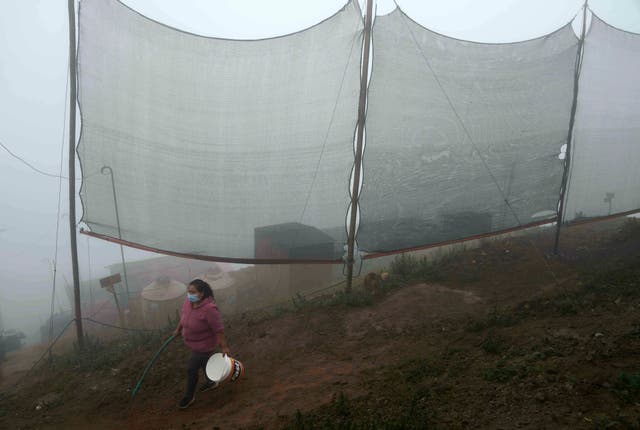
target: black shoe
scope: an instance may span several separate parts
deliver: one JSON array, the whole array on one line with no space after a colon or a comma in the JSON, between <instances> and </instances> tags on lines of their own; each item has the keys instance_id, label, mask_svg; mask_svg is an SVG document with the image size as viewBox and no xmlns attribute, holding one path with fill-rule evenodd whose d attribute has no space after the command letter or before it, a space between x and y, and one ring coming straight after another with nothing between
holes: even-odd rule
<instances>
[{"instance_id":1,"label":"black shoe","mask_svg":"<svg viewBox=\"0 0 640 430\"><path fill-rule=\"evenodd\" d=\"M218 385L218 383L213 381L208 380L200 386L199 390L200 392L204 392L217 387Z\"/></svg>"},{"instance_id":2,"label":"black shoe","mask_svg":"<svg viewBox=\"0 0 640 430\"><path fill-rule=\"evenodd\" d=\"M185 409L189 407L195 400L195 396L194 396L190 398L185 396L185 397L181 398L183 399L178 403L178 407L181 409Z\"/></svg>"}]
</instances>

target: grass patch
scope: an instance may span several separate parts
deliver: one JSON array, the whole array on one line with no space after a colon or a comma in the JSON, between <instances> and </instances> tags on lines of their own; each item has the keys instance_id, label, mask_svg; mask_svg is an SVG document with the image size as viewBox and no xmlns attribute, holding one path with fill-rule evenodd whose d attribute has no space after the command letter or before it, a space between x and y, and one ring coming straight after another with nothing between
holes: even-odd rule
<instances>
[{"instance_id":1,"label":"grass patch","mask_svg":"<svg viewBox=\"0 0 640 430\"><path fill-rule=\"evenodd\" d=\"M373 298L366 291L355 290L348 293L344 291L339 291L328 299L327 304L331 306L336 306L359 307L370 306L373 302Z\"/></svg>"},{"instance_id":2,"label":"grass patch","mask_svg":"<svg viewBox=\"0 0 640 430\"><path fill-rule=\"evenodd\" d=\"M78 343L74 342L72 351L66 354L60 355L54 355L52 363L53 368L71 368L82 371L94 371L116 366L122 361L135 352L154 348L162 338L166 337L166 332L159 331L147 332L128 332L121 338L106 342L97 337L85 335L83 348L79 347Z\"/></svg>"},{"instance_id":3,"label":"grass patch","mask_svg":"<svg viewBox=\"0 0 640 430\"><path fill-rule=\"evenodd\" d=\"M617 261L604 268L596 269L588 269L583 272L582 279L583 288L584 293L594 293L599 296L634 297L640 296L640 256L631 260Z\"/></svg>"},{"instance_id":4,"label":"grass patch","mask_svg":"<svg viewBox=\"0 0 640 430\"><path fill-rule=\"evenodd\" d=\"M488 335L481 343L481 347L486 353L495 355L500 354L508 349L508 345L507 345L505 340L502 338L493 334Z\"/></svg>"},{"instance_id":5,"label":"grass patch","mask_svg":"<svg viewBox=\"0 0 640 430\"><path fill-rule=\"evenodd\" d=\"M614 382L613 387L614 392L619 399L626 403L635 403L640 397L640 374L636 373L628 374L622 371L618 376Z\"/></svg>"},{"instance_id":6,"label":"grass patch","mask_svg":"<svg viewBox=\"0 0 640 430\"><path fill-rule=\"evenodd\" d=\"M425 430L432 429L432 415L428 413L424 403L425 398L418 395L413 396L406 404L394 407L392 415L380 408L367 409L367 399L358 399L352 400L341 392L334 396L330 404L326 405L315 412L305 414L298 410L289 424L285 428L289 430L402 430L406 429Z\"/></svg>"},{"instance_id":7,"label":"grass patch","mask_svg":"<svg viewBox=\"0 0 640 430\"><path fill-rule=\"evenodd\" d=\"M353 399L341 392L334 395L331 402L316 409L305 413L298 411L285 428L292 430L332 430L367 430L371 429L388 430L415 429L422 430L432 429L435 415L431 409L427 407L427 403L432 397L431 390L438 394L438 389L429 378L441 375L443 371L441 367L429 360L422 358L415 358L367 374L369 394Z\"/></svg>"},{"instance_id":8,"label":"grass patch","mask_svg":"<svg viewBox=\"0 0 640 430\"><path fill-rule=\"evenodd\" d=\"M472 319L467 322L466 330L470 332L479 332L492 327L509 327L515 325L519 320L519 318L511 308L500 308L495 305L483 319Z\"/></svg>"},{"instance_id":9,"label":"grass patch","mask_svg":"<svg viewBox=\"0 0 640 430\"><path fill-rule=\"evenodd\" d=\"M557 350L553 347L549 346L533 352L529 357L529 361L543 361L551 357L562 357L566 355Z\"/></svg>"},{"instance_id":10,"label":"grass patch","mask_svg":"<svg viewBox=\"0 0 640 430\"><path fill-rule=\"evenodd\" d=\"M401 373L402 373L404 381L415 384L422 381L429 376L437 376L443 373L440 367L433 365L425 360L417 360L410 360L399 367Z\"/></svg>"},{"instance_id":11,"label":"grass patch","mask_svg":"<svg viewBox=\"0 0 640 430\"><path fill-rule=\"evenodd\" d=\"M416 280L430 282L436 282L444 280L443 268L444 262L440 260L429 259L424 256L414 256L410 254L401 254L394 259L390 265L390 272L394 275L405 281L414 281Z\"/></svg>"},{"instance_id":12,"label":"grass patch","mask_svg":"<svg viewBox=\"0 0 640 430\"><path fill-rule=\"evenodd\" d=\"M278 318L290 313L296 313L305 312L309 310L330 307L365 307L373 304L374 299L368 292L361 290L352 290L349 294L342 289L330 295L324 295L311 298L299 293L292 297L289 301L270 306L266 310L258 311L254 311L247 317L251 325L254 325L267 320Z\"/></svg>"},{"instance_id":13,"label":"grass patch","mask_svg":"<svg viewBox=\"0 0 640 430\"><path fill-rule=\"evenodd\" d=\"M636 430L640 427L640 423L637 419L633 421L630 417L620 416L613 418L605 414L596 414L591 421L593 430L609 430L613 429L626 430Z\"/></svg>"},{"instance_id":14,"label":"grass patch","mask_svg":"<svg viewBox=\"0 0 640 430\"><path fill-rule=\"evenodd\" d=\"M500 360L495 367L486 368L483 374L483 379L490 382L502 383L506 383L517 377L518 378L524 378L530 375L534 369L526 365L520 364L508 363L504 360Z\"/></svg>"}]
</instances>

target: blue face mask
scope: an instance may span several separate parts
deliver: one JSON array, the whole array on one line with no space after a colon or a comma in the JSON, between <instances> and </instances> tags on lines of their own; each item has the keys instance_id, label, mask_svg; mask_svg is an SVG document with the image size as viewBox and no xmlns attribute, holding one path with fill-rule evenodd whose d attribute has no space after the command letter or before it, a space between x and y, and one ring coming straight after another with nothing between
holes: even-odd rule
<instances>
[{"instance_id":1,"label":"blue face mask","mask_svg":"<svg viewBox=\"0 0 640 430\"><path fill-rule=\"evenodd\" d=\"M197 302L201 299L200 298L197 294L193 294L189 293L187 295L188 300L193 303L196 302Z\"/></svg>"}]
</instances>

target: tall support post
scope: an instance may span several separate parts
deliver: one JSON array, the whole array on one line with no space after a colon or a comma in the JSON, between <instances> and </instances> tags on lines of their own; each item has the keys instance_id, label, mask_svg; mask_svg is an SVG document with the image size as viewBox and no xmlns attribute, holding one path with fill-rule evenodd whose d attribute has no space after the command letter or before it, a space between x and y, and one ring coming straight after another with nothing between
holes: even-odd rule
<instances>
[{"instance_id":1,"label":"tall support post","mask_svg":"<svg viewBox=\"0 0 640 430\"><path fill-rule=\"evenodd\" d=\"M118 239L122 240L121 230L119 217L119 213L113 171L111 167L106 165L101 168L101 174L105 174L108 170L111 180L114 203L118 233ZM123 248L122 244L120 244L121 257L125 288L126 296L126 301L125 305L127 308L129 307L130 291L129 291L127 274Z\"/></svg>"},{"instance_id":2,"label":"tall support post","mask_svg":"<svg viewBox=\"0 0 640 430\"><path fill-rule=\"evenodd\" d=\"M75 186L75 155L76 133L76 96L77 85L76 62L76 30L75 7L75 0L68 0L69 42L69 66L70 76L69 119L69 209L70 243L72 264L75 318L77 341L80 347L84 347L84 340L82 323L79 281L78 256L77 250L76 227L76 220L75 199L76 195Z\"/></svg>"},{"instance_id":3,"label":"tall support post","mask_svg":"<svg viewBox=\"0 0 640 430\"><path fill-rule=\"evenodd\" d=\"M354 166L354 173L351 197L351 209L348 236L347 269L346 292L350 293L352 289L354 258L355 237L358 207L360 183L360 173L362 162L362 154L364 127L366 113L367 91L369 64L369 57L372 21L372 0L367 0L366 10L364 36L363 61L361 71L361 75L356 146Z\"/></svg>"},{"instance_id":4,"label":"tall support post","mask_svg":"<svg viewBox=\"0 0 640 430\"><path fill-rule=\"evenodd\" d=\"M565 201L570 167L571 145L573 137L573 132L576 114L580 72L582 63L585 37L588 4L588 0L585 0L583 8L583 18L581 36L579 41L574 78L574 90L567 141L566 145L563 175L561 186L558 209L556 231L554 245L554 254L557 255L558 251L561 227L563 222Z\"/></svg>"}]
</instances>

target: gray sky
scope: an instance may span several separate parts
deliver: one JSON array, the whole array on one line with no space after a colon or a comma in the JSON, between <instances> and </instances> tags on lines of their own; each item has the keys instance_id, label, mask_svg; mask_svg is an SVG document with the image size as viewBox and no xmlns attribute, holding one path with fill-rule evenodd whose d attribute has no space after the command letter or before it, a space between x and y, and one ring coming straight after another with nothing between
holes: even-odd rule
<instances>
[{"instance_id":1,"label":"gray sky","mask_svg":"<svg viewBox=\"0 0 640 430\"><path fill-rule=\"evenodd\" d=\"M63 155L63 175L67 175L67 139L63 137L67 67L67 0L0 0L0 141L14 153L43 171L58 175ZM57 179L34 172L0 148L0 310L6 328L21 327L30 329L48 316L52 278L51 265L54 258L59 183ZM152 18L172 26L203 35L247 39L267 37L290 33L310 26L331 15L344 4L344 0L217 0L123 0L126 4ZM484 42L504 42L530 39L558 29L578 13L583 2L579 0L488 0L480 2L476 0L397 0L407 14L428 28L453 37ZM105 266L120 261L119 246L78 235L81 279L89 279L88 245L91 253L91 277L106 276ZM640 0L590 0L590 6L602 19L619 28L640 33ZM67 182L63 180L58 259L58 290L56 302L62 307L69 307L63 288L65 278L71 280L68 222ZM393 1L378 0L378 14L389 13L395 6ZM152 254L125 248L127 260L139 259ZM80 219L81 207L78 200L76 219Z\"/></svg>"}]
</instances>

